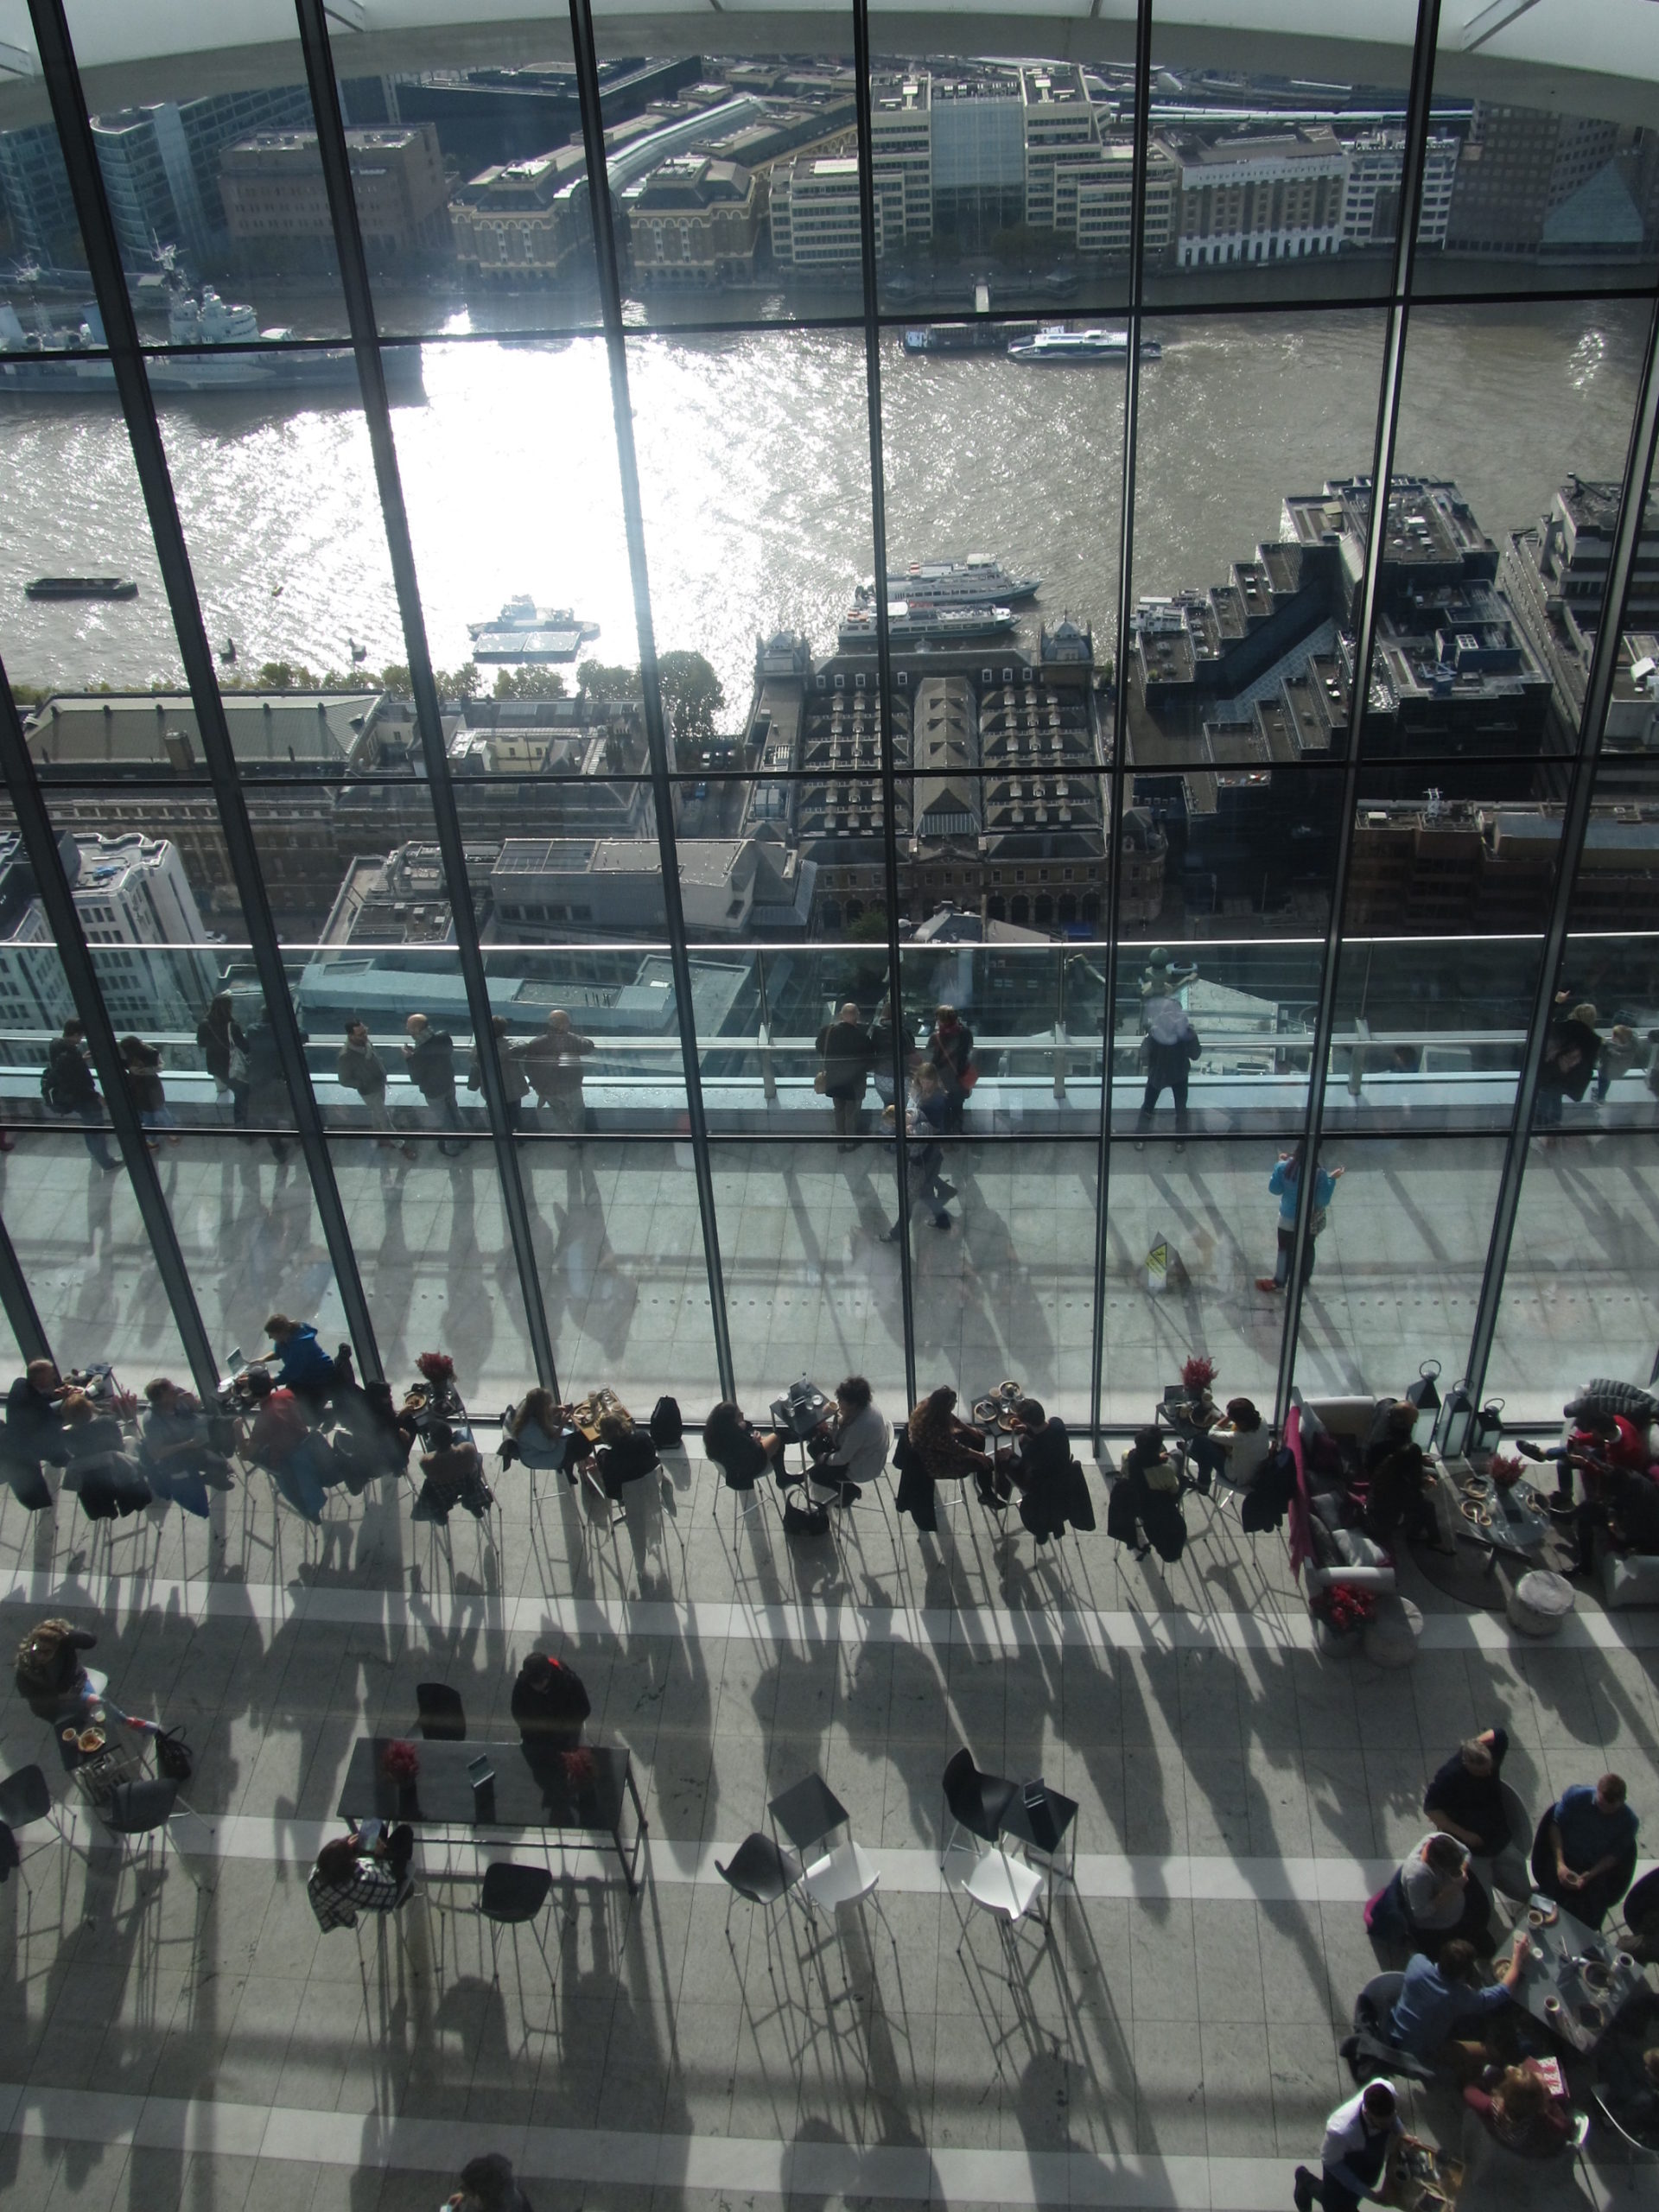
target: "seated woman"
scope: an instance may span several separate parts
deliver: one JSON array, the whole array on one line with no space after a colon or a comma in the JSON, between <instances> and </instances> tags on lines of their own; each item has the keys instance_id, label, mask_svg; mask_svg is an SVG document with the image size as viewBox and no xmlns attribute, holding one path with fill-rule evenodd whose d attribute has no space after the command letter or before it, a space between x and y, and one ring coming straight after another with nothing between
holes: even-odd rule
<instances>
[{"instance_id":1,"label":"seated woman","mask_svg":"<svg viewBox=\"0 0 1659 2212\"><path fill-rule=\"evenodd\" d=\"M658 1464L656 1446L647 1429L636 1429L627 1414L619 1411L604 1414L598 1424L599 1440L589 1459L607 1499L619 1498L624 1485L651 1472Z\"/></svg>"},{"instance_id":2,"label":"seated woman","mask_svg":"<svg viewBox=\"0 0 1659 2212\"><path fill-rule=\"evenodd\" d=\"M1569 2101L1556 2097L1529 2061L1504 2069L1490 2089L1473 2083L1463 2088L1464 2102L1480 2117L1493 2138L1507 2150L1522 2158L1546 2158L1563 2149L1572 2132L1572 2108Z\"/></svg>"},{"instance_id":3,"label":"seated woman","mask_svg":"<svg viewBox=\"0 0 1659 2212\"><path fill-rule=\"evenodd\" d=\"M296 1394L276 1386L268 1373L256 1369L247 1377L246 1389L257 1410L245 1447L249 1457L270 1472L281 1496L306 1518L320 1522L326 1488L347 1480L350 1468L327 1438L310 1426Z\"/></svg>"},{"instance_id":4,"label":"seated woman","mask_svg":"<svg viewBox=\"0 0 1659 2212\"><path fill-rule=\"evenodd\" d=\"M408 1875L415 1843L412 1827L402 1824L383 1831L376 1822L373 1834L353 1825L346 1836L327 1842L320 1851L307 1885L307 1895L319 1927L326 1933L340 1927L355 1927L359 1911L391 1912L404 1900L412 1887Z\"/></svg>"},{"instance_id":5,"label":"seated woman","mask_svg":"<svg viewBox=\"0 0 1659 2212\"><path fill-rule=\"evenodd\" d=\"M907 1437L927 1477L935 1483L973 1479L977 1485L988 1485L993 1478L993 1459L984 1450L982 1433L956 1415L957 1393L948 1385L934 1389L912 1409L907 1423Z\"/></svg>"},{"instance_id":6,"label":"seated woman","mask_svg":"<svg viewBox=\"0 0 1659 2212\"><path fill-rule=\"evenodd\" d=\"M769 1466L782 1482L785 1440L775 1432L757 1430L734 1402L723 1402L715 1406L703 1427L702 1444L705 1455L721 1467L727 1488L747 1491Z\"/></svg>"},{"instance_id":7,"label":"seated woman","mask_svg":"<svg viewBox=\"0 0 1659 2212\"><path fill-rule=\"evenodd\" d=\"M1470 1871L1470 1851L1452 1836L1436 1831L1427 1836L1406 1858L1367 1912L1368 1925L1374 1935L1403 1936L1431 1960L1438 1957L1441 1947L1454 1937L1470 1942L1478 1955L1490 1958L1495 1947L1490 1933L1491 1904L1482 1885Z\"/></svg>"},{"instance_id":8,"label":"seated woman","mask_svg":"<svg viewBox=\"0 0 1659 2212\"><path fill-rule=\"evenodd\" d=\"M110 1519L143 1510L153 1499L150 1485L124 1451L125 1436L119 1421L112 1415L98 1414L90 1398L80 1389L72 1389L62 1402L67 1440L71 1455L64 1482L78 1491L83 1512L92 1520Z\"/></svg>"},{"instance_id":9,"label":"seated woman","mask_svg":"<svg viewBox=\"0 0 1659 2212\"><path fill-rule=\"evenodd\" d=\"M198 1401L168 1378L157 1377L145 1387L147 1407L140 1422L139 1466L156 1496L201 1518L207 1515L207 1488L227 1491L234 1486L229 1461L212 1446L208 1421Z\"/></svg>"},{"instance_id":10,"label":"seated woman","mask_svg":"<svg viewBox=\"0 0 1659 2212\"><path fill-rule=\"evenodd\" d=\"M426 1440L431 1448L419 1460L423 1480L411 1516L417 1520L445 1522L455 1504L461 1504L478 1519L493 1505L493 1496L485 1482L480 1454L470 1440L458 1440L448 1423L438 1421L429 1427Z\"/></svg>"},{"instance_id":11,"label":"seated woman","mask_svg":"<svg viewBox=\"0 0 1659 2212\"><path fill-rule=\"evenodd\" d=\"M391 1386L383 1382L372 1382L360 1388L336 1389L334 1405L338 1424L333 1442L336 1456L346 1465L346 1483L358 1495L372 1479L404 1471L417 1434L416 1414L423 1400L411 1392L400 1410L394 1407Z\"/></svg>"},{"instance_id":12,"label":"seated woman","mask_svg":"<svg viewBox=\"0 0 1659 2212\"><path fill-rule=\"evenodd\" d=\"M501 1451L504 1463L515 1457L531 1471L558 1471L563 1469L571 1436L567 1414L547 1389L539 1387L529 1391L505 1425Z\"/></svg>"},{"instance_id":13,"label":"seated woman","mask_svg":"<svg viewBox=\"0 0 1659 2212\"><path fill-rule=\"evenodd\" d=\"M1588 1927L1599 1928L1608 1911L1623 1897L1634 1875L1638 1818L1628 1804L1625 1781L1617 1774L1607 1773L1592 1787L1577 1784L1566 1790L1541 1821L1532 1853L1531 1869L1535 1887Z\"/></svg>"},{"instance_id":14,"label":"seated woman","mask_svg":"<svg viewBox=\"0 0 1659 2212\"><path fill-rule=\"evenodd\" d=\"M1195 1433L1188 1443L1189 1456L1202 1474L1222 1475L1235 1488L1249 1488L1271 1448L1271 1432L1254 1402L1246 1397L1237 1397L1226 1402L1224 1417L1208 1430Z\"/></svg>"},{"instance_id":15,"label":"seated woman","mask_svg":"<svg viewBox=\"0 0 1659 2212\"><path fill-rule=\"evenodd\" d=\"M121 1726L138 1733L158 1737L163 1732L161 1724L127 1714L94 1685L81 1660L81 1652L96 1647L97 1637L59 1618L39 1622L19 1643L15 1660L15 1686L35 1715L59 1728L72 1722L79 1726L92 1706L101 1709L103 1726ZM65 1766L72 1770L77 1762L74 1748L59 1744Z\"/></svg>"},{"instance_id":16,"label":"seated woman","mask_svg":"<svg viewBox=\"0 0 1659 2212\"><path fill-rule=\"evenodd\" d=\"M581 1742L583 1724L591 1713L590 1700L579 1676L567 1663L541 1652L529 1655L514 1681L510 1710L524 1741L563 1750L573 1748Z\"/></svg>"},{"instance_id":17,"label":"seated woman","mask_svg":"<svg viewBox=\"0 0 1659 2212\"><path fill-rule=\"evenodd\" d=\"M1163 1433L1154 1427L1140 1430L1122 1463L1119 1479L1113 1486L1108 1508L1107 1533L1131 1548L1137 1559L1144 1558L1154 1545L1166 1562L1179 1559L1185 1543L1185 1526L1179 1500L1179 1473L1166 1446Z\"/></svg>"},{"instance_id":18,"label":"seated woman","mask_svg":"<svg viewBox=\"0 0 1659 2212\"><path fill-rule=\"evenodd\" d=\"M864 1377L851 1375L836 1387L836 1413L819 1433L822 1441L808 1445L814 1459L813 1484L826 1489L837 1483L840 1502L849 1504L861 1495L863 1488L878 1478L887 1465L890 1433L886 1418L874 1407L871 1386Z\"/></svg>"},{"instance_id":19,"label":"seated woman","mask_svg":"<svg viewBox=\"0 0 1659 2212\"><path fill-rule=\"evenodd\" d=\"M335 1361L321 1348L315 1325L296 1322L282 1313L270 1315L264 1325L277 1359L276 1382L318 1409L327 1403L336 1381Z\"/></svg>"}]
</instances>

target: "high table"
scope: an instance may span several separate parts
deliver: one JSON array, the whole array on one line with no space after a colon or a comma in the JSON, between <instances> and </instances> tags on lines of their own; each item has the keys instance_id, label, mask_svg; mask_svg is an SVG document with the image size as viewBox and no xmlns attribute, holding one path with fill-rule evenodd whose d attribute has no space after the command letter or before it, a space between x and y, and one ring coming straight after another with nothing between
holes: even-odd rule
<instances>
[{"instance_id":1,"label":"high table","mask_svg":"<svg viewBox=\"0 0 1659 2212\"><path fill-rule=\"evenodd\" d=\"M1580 2052L1590 2052L1599 2044L1622 2003L1643 1981L1641 1967L1605 1937L1560 1909L1554 1920L1537 1928L1524 1916L1516 1932L1528 1935L1532 1948L1513 1998L1552 2032ZM1606 1971L1605 1985L1595 1987L1586 1977L1580 1961L1587 1958Z\"/></svg>"},{"instance_id":2,"label":"high table","mask_svg":"<svg viewBox=\"0 0 1659 2212\"><path fill-rule=\"evenodd\" d=\"M608 1837L617 1853L629 1891L639 1892L638 1862L648 1827L626 1748L598 1745L579 1747L592 1769L573 1780L563 1752L527 1742L422 1741L417 1745L420 1772L411 1786L385 1777L381 1761L392 1738L367 1738L354 1743L338 1803L338 1815L354 1823L373 1817L389 1825L404 1821L417 1830L461 1829L470 1832L505 1829ZM476 1790L469 1769L480 1758L487 1758L494 1778ZM636 1825L630 1848L622 1834L625 1798L632 1802Z\"/></svg>"}]
</instances>

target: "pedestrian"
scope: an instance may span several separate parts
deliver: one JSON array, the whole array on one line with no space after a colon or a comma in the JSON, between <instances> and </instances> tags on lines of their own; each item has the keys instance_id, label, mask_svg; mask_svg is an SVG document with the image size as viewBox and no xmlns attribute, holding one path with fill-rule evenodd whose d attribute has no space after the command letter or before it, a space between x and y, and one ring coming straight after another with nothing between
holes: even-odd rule
<instances>
[{"instance_id":1,"label":"pedestrian","mask_svg":"<svg viewBox=\"0 0 1659 2212\"><path fill-rule=\"evenodd\" d=\"M1136 1124L1135 1149L1144 1149L1144 1132L1150 1128L1155 1106L1164 1090L1170 1089L1173 1100L1178 1151L1185 1149L1190 1070L1201 1051L1200 1042L1179 1000L1173 995L1156 995L1148 1001L1146 1033L1142 1046L1147 1071L1147 1084Z\"/></svg>"},{"instance_id":2,"label":"pedestrian","mask_svg":"<svg viewBox=\"0 0 1659 2212\"><path fill-rule=\"evenodd\" d=\"M1638 1047L1636 1030L1629 1023L1615 1022L1601 1045L1597 1057L1594 1078L1596 1098L1599 1104L1605 1103L1612 1081L1633 1066Z\"/></svg>"},{"instance_id":3,"label":"pedestrian","mask_svg":"<svg viewBox=\"0 0 1659 2212\"><path fill-rule=\"evenodd\" d=\"M525 1742L553 1749L575 1749L581 1742L583 1725L591 1713L591 1702L584 1686L574 1669L554 1656L537 1652L527 1656L514 1681L510 1701L511 1714Z\"/></svg>"},{"instance_id":4,"label":"pedestrian","mask_svg":"<svg viewBox=\"0 0 1659 2212\"><path fill-rule=\"evenodd\" d=\"M895 1016L893 999L889 997L870 1029L873 1082L883 1109L892 1107L895 1095L894 1068ZM906 1078L913 1053L909 1038L901 1034L899 1041L904 1056Z\"/></svg>"},{"instance_id":5,"label":"pedestrian","mask_svg":"<svg viewBox=\"0 0 1659 2212\"><path fill-rule=\"evenodd\" d=\"M43 1098L51 1111L79 1119L83 1125L86 1150L96 1165L107 1171L116 1171L121 1163L111 1154L104 1130L102 1102L85 1046L83 1024L73 1018L64 1023L60 1036L51 1042L41 1084Z\"/></svg>"},{"instance_id":6,"label":"pedestrian","mask_svg":"<svg viewBox=\"0 0 1659 2212\"><path fill-rule=\"evenodd\" d=\"M505 1017L494 1016L491 1022L504 1089L505 1127L510 1133L518 1133L523 1105L531 1086L524 1065L524 1048L511 1046L507 1041L512 1033ZM480 1051L475 1043L469 1062L467 1084L469 1091L482 1091L483 1081Z\"/></svg>"},{"instance_id":7,"label":"pedestrian","mask_svg":"<svg viewBox=\"0 0 1659 2212\"><path fill-rule=\"evenodd\" d=\"M454 1039L448 1032L433 1028L424 1013L410 1014L404 1024L408 1038L403 1048L408 1075L422 1094L439 1130L460 1131L461 1125L456 1092ZM446 1156L455 1156L464 1149L461 1143L441 1137L438 1149Z\"/></svg>"},{"instance_id":8,"label":"pedestrian","mask_svg":"<svg viewBox=\"0 0 1659 2212\"><path fill-rule=\"evenodd\" d=\"M835 1130L842 1141L837 1149L843 1154L856 1149L855 1140L867 1081L874 1064L874 1048L871 1033L861 1022L856 1004L849 1001L842 1005L835 1020L820 1029L815 1042L821 1063L816 1086L833 1102Z\"/></svg>"},{"instance_id":9,"label":"pedestrian","mask_svg":"<svg viewBox=\"0 0 1659 2212\"><path fill-rule=\"evenodd\" d=\"M158 1130L165 1134L168 1144L176 1146L181 1141L175 1118L167 1104L164 1088L160 1073L162 1055L159 1048L149 1045L135 1034L120 1038L118 1046L131 1099L141 1123L148 1133L147 1147L152 1154L160 1150L153 1133Z\"/></svg>"},{"instance_id":10,"label":"pedestrian","mask_svg":"<svg viewBox=\"0 0 1659 2212\"><path fill-rule=\"evenodd\" d=\"M550 1012L543 1031L527 1044L523 1054L524 1071L536 1093L538 1109L546 1115L555 1132L579 1135L586 1124L582 1058L594 1051L594 1040L574 1031L568 1011L557 1007Z\"/></svg>"},{"instance_id":11,"label":"pedestrian","mask_svg":"<svg viewBox=\"0 0 1659 2212\"><path fill-rule=\"evenodd\" d=\"M1256 1288L1268 1293L1281 1291L1287 1287L1291 1255L1294 1246L1295 1221L1304 1147L1300 1142L1289 1154L1281 1154L1269 1179L1269 1191L1280 1198L1277 1231L1277 1255L1274 1276L1256 1279ZM1316 1240L1326 1226L1329 1209L1335 1194L1337 1179L1346 1171L1342 1167L1332 1169L1318 1166L1312 1209L1308 1222L1301 1279L1304 1289L1313 1271Z\"/></svg>"},{"instance_id":12,"label":"pedestrian","mask_svg":"<svg viewBox=\"0 0 1659 2212\"><path fill-rule=\"evenodd\" d=\"M906 1106L905 1155L912 1205L927 1205L934 1228L948 1232L953 1224L946 1209L949 1199L956 1195L956 1186L943 1179L944 1150L938 1134L948 1123L949 1104L938 1075L931 1063L922 1062L915 1068ZM887 1233L886 1241L898 1242L901 1225L896 1221Z\"/></svg>"},{"instance_id":13,"label":"pedestrian","mask_svg":"<svg viewBox=\"0 0 1659 2212\"><path fill-rule=\"evenodd\" d=\"M220 1103L229 1097L232 1127L244 1130L247 1125L250 1088L250 1066L246 1035L234 1019L232 1000L227 994L213 997L196 1032L196 1042L203 1053L205 1067L213 1079Z\"/></svg>"},{"instance_id":14,"label":"pedestrian","mask_svg":"<svg viewBox=\"0 0 1659 2212\"><path fill-rule=\"evenodd\" d=\"M449 2212L533 2212L530 2202L518 2184L511 2162L501 2153L488 2153L474 2158L461 2170L461 2187L445 2201Z\"/></svg>"},{"instance_id":15,"label":"pedestrian","mask_svg":"<svg viewBox=\"0 0 1659 2212\"><path fill-rule=\"evenodd\" d=\"M1400 2152L1412 2144L1400 2119L1395 2089L1388 2081L1376 2078L1332 2113L1327 2120L1320 2152L1322 2173L1317 2178L1306 2167L1297 2165L1294 2181L1295 2212L1308 2212L1317 2203L1326 2212L1352 2212L1368 2196L1381 2202L1390 2197Z\"/></svg>"},{"instance_id":16,"label":"pedestrian","mask_svg":"<svg viewBox=\"0 0 1659 2212\"><path fill-rule=\"evenodd\" d=\"M395 1122L387 1101L388 1074L385 1065L371 1041L365 1023L355 1018L346 1026L344 1044L337 1056L336 1072L342 1088L355 1090L363 1103L377 1147L400 1150L407 1160L417 1157L414 1145L395 1135Z\"/></svg>"},{"instance_id":17,"label":"pedestrian","mask_svg":"<svg viewBox=\"0 0 1659 2212\"><path fill-rule=\"evenodd\" d=\"M942 1004L937 1008L935 1026L926 1048L929 1060L938 1073L945 1105L944 1128L949 1130L959 1130L969 1096L979 1077L974 1059L975 1036L952 1005Z\"/></svg>"},{"instance_id":18,"label":"pedestrian","mask_svg":"<svg viewBox=\"0 0 1659 2212\"><path fill-rule=\"evenodd\" d=\"M1548 1133L1560 1128L1565 1100L1582 1101L1592 1080L1602 1043L1596 1029L1597 1008L1588 1001L1580 1001L1556 1016L1548 1031L1535 1094L1535 1129ZM1537 1137L1538 1143L1548 1146L1548 1134Z\"/></svg>"}]
</instances>

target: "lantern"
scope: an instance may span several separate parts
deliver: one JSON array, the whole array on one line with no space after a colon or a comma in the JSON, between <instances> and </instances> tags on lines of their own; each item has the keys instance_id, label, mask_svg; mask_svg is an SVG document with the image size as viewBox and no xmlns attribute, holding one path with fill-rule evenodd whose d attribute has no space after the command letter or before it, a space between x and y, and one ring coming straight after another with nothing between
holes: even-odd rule
<instances>
[{"instance_id":1,"label":"lantern","mask_svg":"<svg viewBox=\"0 0 1659 2212\"><path fill-rule=\"evenodd\" d=\"M1465 1450L1466 1456L1484 1458L1497 1447L1502 1437L1502 1410L1504 1401L1495 1398L1473 1415Z\"/></svg>"},{"instance_id":2,"label":"lantern","mask_svg":"<svg viewBox=\"0 0 1659 2212\"><path fill-rule=\"evenodd\" d=\"M1444 1400L1433 1434L1441 1459L1448 1461L1464 1458L1477 1410L1465 1382L1459 1382Z\"/></svg>"},{"instance_id":3,"label":"lantern","mask_svg":"<svg viewBox=\"0 0 1659 2212\"><path fill-rule=\"evenodd\" d=\"M1435 1379L1441 1371L1440 1362L1432 1359L1422 1363L1419 1379L1409 1386L1404 1394L1405 1399L1417 1409L1413 1428L1413 1440L1424 1451L1432 1446L1441 1402Z\"/></svg>"}]
</instances>

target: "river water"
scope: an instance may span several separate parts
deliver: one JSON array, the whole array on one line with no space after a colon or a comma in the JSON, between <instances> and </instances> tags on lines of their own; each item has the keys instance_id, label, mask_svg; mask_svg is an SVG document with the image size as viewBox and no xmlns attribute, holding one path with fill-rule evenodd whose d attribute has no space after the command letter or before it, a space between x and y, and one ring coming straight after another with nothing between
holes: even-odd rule
<instances>
[{"instance_id":1,"label":"river water","mask_svg":"<svg viewBox=\"0 0 1659 2212\"><path fill-rule=\"evenodd\" d=\"M734 721L749 692L756 632L787 624L827 652L855 580L871 572L869 444L861 336L782 330L714 338L630 337L629 366L658 646L700 649L720 671ZM599 658L637 660L633 601L621 522L607 355L597 340L520 346L437 341L424 347L425 403L395 409L396 439L432 653L442 667L467 659L467 626L519 590L600 623ZM884 340L880 381L889 543L893 557L987 551L1045 577L1039 613L1091 621L1104 651L1116 627L1124 378L1121 367L1023 368L996 354L906 358L895 334ZM164 400L163 434L200 593L216 645L233 638L242 672L269 658L344 669L355 642L372 668L405 657L361 416L337 400L219 397ZM1279 530L1282 495L1371 465L1382 316L1299 313L1149 325L1165 350L1143 372L1135 554L1138 590L1206 585ZM1396 467L1455 478L1494 537L1537 518L1567 471L1616 477L1624 466L1644 323L1639 306L1580 303L1418 310L1411 323ZM0 652L16 682L142 685L177 676L178 662L124 433L112 406L3 399L0 412L6 528L0 540ZM139 579L140 598L124 604L31 604L21 588L35 574L112 569Z\"/></svg>"}]
</instances>

